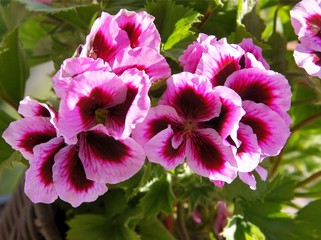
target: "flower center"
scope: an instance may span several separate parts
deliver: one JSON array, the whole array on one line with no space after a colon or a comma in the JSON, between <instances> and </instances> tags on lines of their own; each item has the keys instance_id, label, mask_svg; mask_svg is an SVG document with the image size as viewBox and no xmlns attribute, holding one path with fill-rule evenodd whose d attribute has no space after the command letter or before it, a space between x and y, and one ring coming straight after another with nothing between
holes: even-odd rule
<instances>
[{"instance_id":1,"label":"flower center","mask_svg":"<svg viewBox=\"0 0 321 240\"><path fill-rule=\"evenodd\" d=\"M187 133L191 133L195 128L196 130L197 124L192 120L187 120L186 122L185 120L184 127L184 132Z\"/></svg>"},{"instance_id":2,"label":"flower center","mask_svg":"<svg viewBox=\"0 0 321 240\"><path fill-rule=\"evenodd\" d=\"M100 108L96 110L95 111L95 120L96 124L100 124L100 123L105 125L106 121L107 121L108 109L104 108Z\"/></svg>"}]
</instances>

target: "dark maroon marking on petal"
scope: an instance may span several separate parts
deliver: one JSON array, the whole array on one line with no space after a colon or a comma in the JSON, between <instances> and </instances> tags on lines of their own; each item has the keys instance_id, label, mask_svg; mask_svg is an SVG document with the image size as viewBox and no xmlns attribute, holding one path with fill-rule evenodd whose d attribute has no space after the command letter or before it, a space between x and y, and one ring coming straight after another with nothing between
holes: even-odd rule
<instances>
[{"instance_id":1,"label":"dark maroon marking on petal","mask_svg":"<svg viewBox=\"0 0 321 240\"><path fill-rule=\"evenodd\" d=\"M263 103L269 106L270 103L273 98L270 93L271 91L270 87L258 82L253 82L249 84L245 84L245 87L242 83L242 79L237 80L239 81L234 81L234 83L230 86L229 87L239 94L243 101L245 100L249 100L253 101L257 103Z\"/></svg>"},{"instance_id":2,"label":"dark maroon marking on petal","mask_svg":"<svg viewBox=\"0 0 321 240\"><path fill-rule=\"evenodd\" d=\"M245 63L246 65L245 58L245 54L243 54L239 61L240 68L243 69L245 68Z\"/></svg>"},{"instance_id":3,"label":"dark maroon marking on petal","mask_svg":"<svg viewBox=\"0 0 321 240\"><path fill-rule=\"evenodd\" d=\"M214 77L211 82L212 82L213 86L223 86L228 76L229 76L234 72L240 69L240 67L238 63L235 59L228 57L226 57L223 61L221 69L218 73L216 73Z\"/></svg>"},{"instance_id":4,"label":"dark maroon marking on petal","mask_svg":"<svg viewBox=\"0 0 321 240\"><path fill-rule=\"evenodd\" d=\"M85 133L86 141L86 142L93 153L97 158L102 160L103 161L114 162L119 163L123 161L124 159L132 156L131 152L128 146L117 140L116 140L112 137L106 135L102 133L94 131L89 131Z\"/></svg>"},{"instance_id":5,"label":"dark maroon marking on petal","mask_svg":"<svg viewBox=\"0 0 321 240\"><path fill-rule=\"evenodd\" d=\"M171 119L169 117L163 116L163 117L156 119L154 119L149 122L148 123L148 130L146 134L147 134L149 139L150 139L160 132L167 128L169 124L170 125L174 131L178 131L184 127L182 125L175 122Z\"/></svg>"},{"instance_id":6,"label":"dark maroon marking on petal","mask_svg":"<svg viewBox=\"0 0 321 240\"><path fill-rule=\"evenodd\" d=\"M191 139L191 144L193 145L195 157L196 158L195 160L200 162L206 169L213 170L217 170L221 169L225 161L222 157L222 153L218 150L216 146L212 145L211 141L205 138L205 137L198 134L194 134Z\"/></svg>"},{"instance_id":7,"label":"dark maroon marking on petal","mask_svg":"<svg viewBox=\"0 0 321 240\"><path fill-rule=\"evenodd\" d=\"M115 70L114 68L114 73L118 75L119 76L128 69L136 68L137 70L142 71L146 71L144 72L148 75L150 71L149 70L146 66L137 64L132 64L134 65L130 65L116 68Z\"/></svg>"},{"instance_id":8,"label":"dark maroon marking on petal","mask_svg":"<svg viewBox=\"0 0 321 240\"><path fill-rule=\"evenodd\" d=\"M321 66L321 52L314 51L314 53L313 51L314 57L313 61L317 66Z\"/></svg>"},{"instance_id":9,"label":"dark maroon marking on petal","mask_svg":"<svg viewBox=\"0 0 321 240\"><path fill-rule=\"evenodd\" d=\"M47 117L51 117L51 115L48 109L40 105L39 106L37 112L36 116L37 115L38 116Z\"/></svg>"},{"instance_id":10,"label":"dark maroon marking on petal","mask_svg":"<svg viewBox=\"0 0 321 240\"><path fill-rule=\"evenodd\" d=\"M107 104L111 101L112 101L112 96L108 93L104 92L102 89L98 88L94 88L91 92L89 96L81 97L77 104L77 107L79 107L80 115L83 123L88 124L95 121L96 115L96 110L102 109L106 108Z\"/></svg>"},{"instance_id":11,"label":"dark maroon marking on petal","mask_svg":"<svg viewBox=\"0 0 321 240\"><path fill-rule=\"evenodd\" d=\"M130 41L130 44L131 48L134 48L138 46L137 41L141 34L141 30L140 30L139 26L135 26L135 24L129 22L124 26L120 28L127 32L128 37Z\"/></svg>"},{"instance_id":12,"label":"dark maroon marking on petal","mask_svg":"<svg viewBox=\"0 0 321 240\"><path fill-rule=\"evenodd\" d=\"M67 169L67 171L69 174L68 179L73 187L74 187L76 191L81 192L87 191L89 189L93 186L94 182L86 178L86 174L85 173L84 168L78 154L78 152L74 147L73 151L70 152L68 156L68 164L66 165Z\"/></svg>"},{"instance_id":13,"label":"dark maroon marking on petal","mask_svg":"<svg viewBox=\"0 0 321 240\"><path fill-rule=\"evenodd\" d=\"M48 132L32 132L28 133L25 135L23 137L20 141L19 147L20 147L31 153L33 153L33 148L38 145L42 143L44 143L50 140L56 136L56 132L54 131L49 131L48 129Z\"/></svg>"},{"instance_id":14,"label":"dark maroon marking on petal","mask_svg":"<svg viewBox=\"0 0 321 240\"><path fill-rule=\"evenodd\" d=\"M229 112L229 108L225 105L223 104L221 107L221 111L219 116L211 119L211 120L208 121L201 124L201 127L204 128L212 128L216 130L218 132L220 132L225 121L227 117Z\"/></svg>"},{"instance_id":15,"label":"dark maroon marking on petal","mask_svg":"<svg viewBox=\"0 0 321 240\"><path fill-rule=\"evenodd\" d=\"M93 57L96 58L100 58L104 60L104 61L108 61L111 58L116 54L117 46L114 46L110 44L103 34L100 29L96 34L93 41L91 48L88 52L87 54L95 56Z\"/></svg>"},{"instance_id":16,"label":"dark maroon marking on petal","mask_svg":"<svg viewBox=\"0 0 321 240\"><path fill-rule=\"evenodd\" d=\"M317 14L315 14L306 19L307 20L307 24L310 31L316 36L320 38L321 38L321 15Z\"/></svg>"},{"instance_id":17,"label":"dark maroon marking on petal","mask_svg":"<svg viewBox=\"0 0 321 240\"><path fill-rule=\"evenodd\" d=\"M52 149L51 150L46 156L46 159L44 159L42 164L40 168L40 173L39 173L41 180L45 186L49 185L53 183L53 176L52 168L54 164L54 158L56 154L59 150L65 146L64 142L61 143L61 144Z\"/></svg>"},{"instance_id":18,"label":"dark maroon marking on petal","mask_svg":"<svg viewBox=\"0 0 321 240\"><path fill-rule=\"evenodd\" d=\"M185 140L181 143L177 149L173 148L171 138L167 140L162 152L162 155L166 157L168 159L173 159L181 155L185 148L186 140Z\"/></svg>"},{"instance_id":19,"label":"dark maroon marking on petal","mask_svg":"<svg viewBox=\"0 0 321 240\"><path fill-rule=\"evenodd\" d=\"M132 104L138 92L138 89L130 86L128 86L128 88L125 101L124 102L113 107L109 109L108 119L112 119L115 122L120 126L124 126L126 118L128 111Z\"/></svg>"},{"instance_id":20,"label":"dark maroon marking on petal","mask_svg":"<svg viewBox=\"0 0 321 240\"><path fill-rule=\"evenodd\" d=\"M186 119L195 119L193 118L208 116L211 111L212 104L208 102L208 101L205 96L204 96L200 94L196 93L194 89L188 86L186 87L181 89L178 94L174 97L173 102L173 106L176 110L178 114L182 116Z\"/></svg>"},{"instance_id":21,"label":"dark maroon marking on petal","mask_svg":"<svg viewBox=\"0 0 321 240\"><path fill-rule=\"evenodd\" d=\"M256 134L259 143L262 139L263 141L269 134L268 130L266 128L266 123L260 119L252 117L247 117L245 114L241 120L241 122L251 127L254 133Z\"/></svg>"}]
</instances>

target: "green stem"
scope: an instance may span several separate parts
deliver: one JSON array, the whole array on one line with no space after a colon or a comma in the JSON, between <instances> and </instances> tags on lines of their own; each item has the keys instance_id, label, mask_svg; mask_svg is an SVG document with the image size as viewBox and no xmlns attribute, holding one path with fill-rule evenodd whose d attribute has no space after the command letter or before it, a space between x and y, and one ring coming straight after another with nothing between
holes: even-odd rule
<instances>
[{"instance_id":1,"label":"green stem","mask_svg":"<svg viewBox=\"0 0 321 240\"><path fill-rule=\"evenodd\" d=\"M186 228L185 221L185 211L182 202L178 201L177 206L177 222L180 234L180 240L189 240L189 236Z\"/></svg>"},{"instance_id":2,"label":"green stem","mask_svg":"<svg viewBox=\"0 0 321 240\"><path fill-rule=\"evenodd\" d=\"M302 187L316 180L321 177L321 171L319 171L313 174L309 177L302 181L298 183L297 182L297 187Z\"/></svg>"},{"instance_id":3,"label":"green stem","mask_svg":"<svg viewBox=\"0 0 321 240\"><path fill-rule=\"evenodd\" d=\"M293 126L291 130L292 134L301 128L304 127L309 124L319 119L320 117L321 119L321 112L320 112L318 113L317 113L305 119L299 123L297 125Z\"/></svg>"},{"instance_id":4,"label":"green stem","mask_svg":"<svg viewBox=\"0 0 321 240\"><path fill-rule=\"evenodd\" d=\"M316 191L318 192L306 192L302 193L300 192L294 193L295 198L296 197L303 198L311 198L320 197L321 195L321 191Z\"/></svg>"},{"instance_id":5,"label":"green stem","mask_svg":"<svg viewBox=\"0 0 321 240\"><path fill-rule=\"evenodd\" d=\"M280 6L278 5L275 11L273 21L273 33L276 33L277 24L278 12L280 8Z\"/></svg>"}]
</instances>

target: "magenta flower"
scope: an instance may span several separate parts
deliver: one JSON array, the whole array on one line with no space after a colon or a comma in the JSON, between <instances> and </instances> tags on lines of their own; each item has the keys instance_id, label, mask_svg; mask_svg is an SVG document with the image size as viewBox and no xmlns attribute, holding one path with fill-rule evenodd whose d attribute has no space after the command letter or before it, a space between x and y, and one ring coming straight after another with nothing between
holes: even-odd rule
<instances>
[{"instance_id":1,"label":"magenta flower","mask_svg":"<svg viewBox=\"0 0 321 240\"><path fill-rule=\"evenodd\" d=\"M160 36L153 22L155 18L143 11L138 13L133 12L122 9L119 13L113 16L105 12L102 13L101 17L96 20L93 25L91 31L87 37L86 42L81 52L80 56L90 57L95 59L100 58L109 63L112 63L116 53L126 48L147 47L151 48L159 53L160 40Z\"/></svg>"},{"instance_id":2,"label":"magenta flower","mask_svg":"<svg viewBox=\"0 0 321 240\"><path fill-rule=\"evenodd\" d=\"M68 143L74 144L78 141L76 137L78 133L88 130L99 124L103 124L108 130L112 134L117 137L124 138L128 137L132 129L136 123L141 122L147 113L150 105L150 101L147 94L150 84L148 77L142 72L136 69L132 69L127 71L118 77L114 73L108 72L86 72L75 77L73 82L71 82L64 97L61 101L59 112L59 121L58 123L60 131Z\"/></svg>"},{"instance_id":3,"label":"magenta flower","mask_svg":"<svg viewBox=\"0 0 321 240\"><path fill-rule=\"evenodd\" d=\"M159 53L161 39L157 29L154 23L154 17L143 11L137 13L132 11L128 11L122 8L115 16L115 20L120 28L126 32L129 39L131 48L142 47L147 47L151 48Z\"/></svg>"},{"instance_id":4,"label":"magenta flower","mask_svg":"<svg viewBox=\"0 0 321 240\"><path fill-rule=\"evenodd\" d=\"M236 163L230 147L224 145L223 140L218 131L224 132L233 131L233 126L229 130L219 129L217 130L213 128L215 122L220 122L219 118L221 113L228 119L230 125L237 124L242 114L241 107L239 106L238 114L232 115L230 108L234 100L232 99L223 103L220 99L228 96L220 93L212 89L211 84L206 78L190 73L185 72L174 75L167 80L167 88L159 102L159 105L150 110L144 122L138 125L133 132L134 139L143 145L147 156L150 161L161 164L167 170L172 169L184 162L185 156L187 164L194 172L211 180L216 180L230 183L236 176ZM227 109L221 112L222 106ZM224 128L224 123L219 127ZM237 109L237 105L232 107Z\"/></svg>"},{"instance_id":5,"label":"magenta flower","mask_svg":"<svg viewBox=\"0 0 321 240\"><path fill-rule=\"evenodd\" d=\"M57 96L57 97L62 98L64 95L66 90L73 79L78 75L88 71L107 71L111 70L110 66L101 59L95 59L82 57L79 57L75 58L71 58L64 60L63 64L62 64L60 69L53 77L53 87Z\"/></svg>"},{"instance_id":6,"label":"magenta flower","mask_svg":"<svg viewBox=\"0 0 321 240\"><path fill-rule=\"evenodd\" d=\"M296 63L299 67L304 68L309 75L314 76L321 78L321 51L319 51L305 47L303 44L298 44L294 52L294 58Z\"/></svg>"},{"instance_id":7,"label":"magenta flower","mask_svg":"<svg viewBox=\"0 0 321 240\"><path fill-rule=\"evenodd\" d=\"M321 50L321 9L321 2L317 0L303 0L296 4L296 6L290 11L291 19L292 24L295 32L298 35L299 39L304 46L315 51L320 52Z\"/></svg>"},{"instance_id":8,"label":"magenta flower","mask_svg":"<svg viewBox=\"0 0 321 240\"><path fill-rule=\"evenodd\" d=\"M178 58L179 62L182 67L183 65L183 70L187 72L195 73L198 64L202 56L202 54L208 52L208 48L215 42L217 41L216 37L214 36L209 36L205 34L201 33L200 33L196 41L189 45L185 51L184 51L183 55Z\"/></svg>"}]
</instances>

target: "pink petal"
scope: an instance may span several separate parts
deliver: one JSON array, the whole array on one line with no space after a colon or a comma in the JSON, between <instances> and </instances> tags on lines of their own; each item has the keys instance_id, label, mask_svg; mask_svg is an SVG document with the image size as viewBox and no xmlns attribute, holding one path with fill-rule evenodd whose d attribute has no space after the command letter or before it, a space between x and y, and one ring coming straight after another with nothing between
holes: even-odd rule
<instances>
[{"instance_id":1,"label":"pink petal","mask_svg":"<svg viewBox=\"0 0 321 240\"><path fill-rule=\"evenodd\" d=\"M250 186L249 187L253 190L257 189L256 188L256 180L254 176L251 172L239 172L238 175L241 180L242 181L246 184Z\"/></svg>"},{"instance_id":2,"label":"pink petal","mask_svg":"<svg viewBox=\"0 0 321 240\"><path fill-rule=\"evenodd\" d=\"M28 118L23 118L16 121L10 123L9 127L5 130L2 136L5 140L12 148L21 152L24 158L28 160L32 160L34 156L33 151L34 147L42 143L44 143L55 137L56 137L56 131L54 127L50 122L50 119L45 117L30 117Z\"/></svg>"},{"instance_id":3,"label":"pink petal","mask_svg":"<svg viewBox=\"0 0 321 240\"><path fill-rule=\"evenodd\" d=\"M172 139L174 135L173 129L169 126L164 130L163 130L157 134L149 141L143 146L149 161L160 164L167 170L173 169L184 162L185 155L185 141L175 148L172 145Z\"/></svg>"},{"instance_id":4,"label":"pink petal","mask_svg":"<svg viewBox=\"0 0 321 240\"><path fill-rule=\"evenodd\" d=\"M94 128L81 134L79 142L79 155L85 170L87 178L94 181L115 184L128 179L138 172L144 164L145 154L141 146L132 139L128 138L120 140L117 140L113 137L109 135L105 127L100 124Z\"/></svg>"},{"instance_id":5,"label":"pink petal","mask_svg":"<svg viewBox=\"0 0 321 240\"><path fill-rule=\"evenodd\" d=\"M242 117L245 113L242 107L242 101L238 94L231 89L223 86L218 86L213 88L214 92L218 95L222 104L220 115L217 117L212 119L203 125L214 128L221 136L225 140L229 135L237 143L237 131L239 126L239 122Z\"/></svg>"},{"instance_id":6,"label":"pink petal","mask_svg":"<svg viewBox=\"0 0 321 240\"><path fill-rule=\"evenodd\" d=\"M102 12L101 17L95 20L95 21L88 36L86 38L86 42L80 55L80 56L93 58L95 59L100 58L109 63L112 61L116 53L122 49L130 46L130 41L126 32L120 29L114 17L105 12Z\"/></svg>"},{"instance_id":7,"label":"pink petal","mask_svg":"<svg viewBox=\"0 0 321 240\"><path fill-rule=\"evenodd\" d=\"M246 112L241 121L243 123L251 127L254 133L256 134L258 143L261 148L264 155L270 156L274 156L278 154L285 144L290 134L289 129L284 120L275 112L265 105L260 103L256 103L251 101L243 101L243 107Z\"/></svg>"},{"instance_id":8,"label":"pink petal","mask_svg":"<svg viewBox=\"0 0 321 240\"><path fill-rule=\"evenodd\" d=\"M166 105L159 105L150 109L143 123L137 124L135 129L133 129L132 134L133 139L143 146L152 138L160 132L167 129L168 125L171 125L171 127L176 129L182 125L183 120L178 115L176 111L173 107Z\"/></svg>"},{"instance_id":9,"label":"pink petal","mask_svg":"<svg viewBox=\"0 0 321 240\"><path fill-rule=\"evenodd\" d=\"M262 181L266 181L268 175L268 171L260 166L257 166L257 168L255 170L259 175Z\"/></svg>"},{"instance_id":10,"label":"pink petal","mask_svg":"<svg viewBox=\"0 0 321 240\"><path fill-rule=\"evenodd\" d=\"M120 77L127 86L128 90L127 91L126 98L124 102L113 107L109 109L109 121L113 121L120 128L119 132L122 132L119 137L124 138L128 137L131 133L132 129L134 129L136 125L144 120L147 114L150 107L150 99L148 95L148 92L151 84L147 75L142 71L135 69L127 69Z\"/></svg>"},{"instance_id":11,"label":"pink petal","mask_svg":"<svg viewBox=\"0 0 321 240\"><path fill-rule=\"evenodd\" d=\"M138 47L134 49L127 48L117 53L115 60L112 67L114 72L119 75L123 73L126 69L135 68L139 70L144 70L150 78L152 83L170 76L171 72L170 68L164 57L155 50L148 47Z\"/></svg>"},{"instance_id":12,"label":"pink petal","mask_svg":"<svg viewBox=\"0 0 321 240\"><path fill-rule=\"evenodd\" d=\"M206 76L211 82L213 86L225 85L224 84L228 76L234 72L240 69L239 62L244 53L243 49L236 45L232 45L228 44L225 38L224 38L214 43L209 49L208 53L204 53L197 67L196 72L197 74Z\"/></svg>"},{"instance_id":13,"label":"pink petal","mask_svg":"<svg viewBox=\"0 0 321 240\"><path fill-rule=\"evenodd\" d=\"M18 112L20 114L24 117L31 117L38 116L47 117L51 117L51 113L53 110L45 104L44 104L32 99L28 96L27 96L21 101L20 102Z\"/></svg>"},{"instance_id":14,"label":"pink petal","mask_svg":"<svg viewBox=\"0 0 321 240\"><path fill-rule=\"evenodd\" d=\"M309 75L316 76L320 78L321 78L321 51L316 51L312 49L310 49L306 47L301 44L298 44L295 50L293 55L296 63L299 67L304 68Z\"/></svg>"},{"instance_id":15,"label":"pink petal","mask_svg":"<svg viewBox=\"0 0 321 240\"><path fill-rule=\"evenodd\" d=\"M214 36L209 36L205 34L201 33L200 33L197 39L197 41L195 41L187 47L187 49L182 53L184 54L178 58L179 62L185 72L188 72L195 73L196 71L197 66L204 52L208 52L208 48L214 43L217 41L216 37Z\"/></svg>"},{"instance_id":16,"label":"pink petal","mask_svg":"<svg viewBox=\"0 0 321 240\"><path fill-rule=\"evenodd\" d=\"M262 63L265 68L265 69L269 70L270 69L269 65L263 57L262 53L262 49L254 44L252 38L244 38L238 45L247 53L252 53L255 57L256 59Z\"/></svg>"},{"instance_id":17,"label":"pink petal","mask_svg":"<svg viewBox=\"0 0 321 240\"><path fill-rule=\"evenodd\" d=\"M92 202L96 200L99 196L104 194L107 190L106 184L102 183L95 182L87 179L81 160L79 159L77 147L70 145L65 147L58 152L55 157L55 163L53 166L53 179L55 187L60 198L65 201L70 203L73 207L77 207L84 202Z\"/></svg>"},{"instance_id":18,"label":"pink petal","mask_svg":"<svg viewBox=\"0 0 321 240\"><path fill-rule=\"evenodd\" d=\"M175 108L178 114L179 115L187 120L206 121L218 116L219 116L221 105L219 98L213 91L210 83L207 79L202 76L186 72L183 72L178 74L172 75L167 81L167 88L159 102L159 104L169 105Z\"/></svg>"},{"instance_id":19,"label":"pink petal","mask_svg":"<svg viewBox=\"0 0 321 240\"><path fill-rule=\"evenodd\" d=\"M229 87L239 94L243 101L248 99L257 103L262 103L268 106L273 110L278 113L285 120L286 111L288 111L290 107L292 93L287 79L282 75L278 73L274 72L270 70L264 70L252 68L253 69L243 69L233 73L226 81L225 86Z\"/></svg>"},{"instance_id":20,"label":"pink petal","mask_svg":"<svg viewBox=\"0 0 321 240\"><path fill-rule=\"evenodd\" d=\"M128 11L125 9L121 9L115 16L115 20L120 28L126 32L130 41L131 48L142 47L149 47L159 52L160 46L160 36L153 21L155 18L144 11L139 12L137 13L132 11Z\"/></svg>"},{"instance_id":21,"label":"pink petal","mask_svg":"<svg viewBox=\"0 0 321 240\"><path fill-rule=\"evenodd\" d=\"M321 28L321 2L313 0L303 0L298 3L290 12L292 25L293 25L295 32L299 37L299 40L306 46L319 52L321 51L321 36L320 32Z\"/></svg>"},{"instance_id":22,"label":"pink petal","mask_svg":"<svg viewBox=\"0 0 321 240\"><path fill-rule=\"evenodd\" d=\"M114 74L109 72L95 72L87 72L77 76L75 81L70 84L68 89L64 98L61 99L59 113L59 119L58 124L61 134L65 137L65 141L70 144L75 144L75 143L73 138L79 133L89 129L99 123L102 123L115 132L120 129L112 129L117 126L112 118L109 122L108 109L113 107L118 104L124 102L127 92L127 88L123 81Z\"/></svg>"},{"instance_id":23,"label":"pink petal","mask_svg":"<svg viewBox=\"0 0 321 240\"><path fill-rule=\"evenodd\" d=\"M61 68L53 77L53 87L57 96L60 98L64 97L65 92L69 85L72 80L78 75L88 71L108 71L111 69L110 66L101 59L95 59L84 57L79 57L75 58L71 58L64 60L63 65L62 63Z\"/></svg>"},{"instance_id":24,"label":"pink petal","mask_svg":"<svg viewBox=\"0 0 321 240\"><path fill-rule=\"evenodd\" d=\"M34 149L35 154L35 158L30 161L30 166L25 175L25 191L26 195L30 198L32 202L37 203L41 202L44 203L51 203L57 199L57 194L55 186L53 180L53 175L52 168L54 164L54 157L57 152L63 147L64 143L63 138L54 138L46 143L41 144L37 145Z\"/></svg>"},{"instance_id":25,"label":"pink petal","mask_svg":"<svg viewBox=\"0 0 321 240\"><path fill-rule=\"evenodd\" d=\"M29 117L41 116L50 118L50 121L54 126L57 130L58 133L59 131L58 127L57 129L58 114L56 111L46 104L42 103L30 98L31 97L27 96L21 101L20 102L18 110L19 113L26 118Z\"/></svg>"},{"instance_id":26,"label":"pink petal","mask_svg":"<svg viewBox=\"0 0 321 240\"><path fill-rule=\"evenodd\" d=\"M252 128L240 122L240 126L237 133L237 137L238 139L241 143L239 147L237 148L233 148L238 168L238 171L243 172L250 172L254 170L258 165L261 160L261 150L259 146L257 141L257 137L253 132Z\"/></svg>"},{"instance_id":27,"label":"pink petal","mask_svg":"<svg viewBox=\"0 0 321 240\"><path fill-rule=\"evenodd\" d=\"M211 129L199 129L186 143L187 165L196 173L201 176L208 177L212 181L222 181L230 183L234 180L237 175L236 167L236 163L232 152L230 148L224 145L222 139L215 130Z\"/></svg>"}]
</instances>

